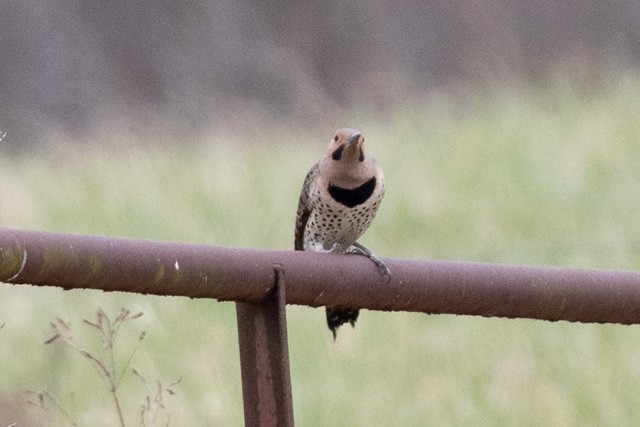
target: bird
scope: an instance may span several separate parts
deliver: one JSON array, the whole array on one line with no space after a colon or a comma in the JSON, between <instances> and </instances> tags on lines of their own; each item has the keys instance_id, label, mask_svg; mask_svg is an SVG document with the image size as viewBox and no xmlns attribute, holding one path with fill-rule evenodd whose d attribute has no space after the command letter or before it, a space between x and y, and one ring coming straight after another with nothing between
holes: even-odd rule
<instances>
[{"instance_id":1,"label":"bird","mask_svg":"<svg viewBox=\"0 0 640 427\"><path fill-rule=\"evenodd\" d=\"M294 249L300 251L324 252L342 254L358 254L367 257L375 264L382 275L389 281L391 273L383 261L357 241L369 227L377 212L385 193L383 170L374 159L366 156L363 147L365 138L358 129L342 128L337 131L328 144L326 155L311 168L305 178L299 200L296 218ZM340 326L348 322L354 327L360 310L340 306L326 307L327 324L332 333L335 341Z\"/></svg>"}]
</instances>

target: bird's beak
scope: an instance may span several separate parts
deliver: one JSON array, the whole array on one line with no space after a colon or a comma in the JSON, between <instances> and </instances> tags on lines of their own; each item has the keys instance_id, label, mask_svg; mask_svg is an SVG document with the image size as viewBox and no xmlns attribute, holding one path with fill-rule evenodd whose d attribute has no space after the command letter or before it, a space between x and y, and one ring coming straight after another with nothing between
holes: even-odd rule
<instances>
[{"instance_id":1,"label":"bird's beak","mask_svg":"<svg viewBox=\"0 0 640 427\"><path fill-rule=\"evenodd\" d=\"M344 147L344 151L347 156L351 158L353 157L357 157L360 151L360 147L361 133L359 132L353 132L347 139Z\"/></svg>"},{"instance_id":2,"label":"bird's beak","mask_svg":"<svg viewBox=\"0 0 640 427\"><path fill-rule=\"evenodd\" d=\"M355 143L357 146L357 144L361 137L361 133L359 132L355 132L349 137L346 144L349 146Z\"/></svg>"},{"instance_id":3,"label":"bird's beak","mask_svg":"<svg viewBox=\"0 0 640 427\"><path fill-rule=\"evenodd\" d=\"M362 157L361 143L362 139L362 134L357 131L350 135L346 141L344 151L347 156L351 158Z\"/></svg>"}]
</instances>

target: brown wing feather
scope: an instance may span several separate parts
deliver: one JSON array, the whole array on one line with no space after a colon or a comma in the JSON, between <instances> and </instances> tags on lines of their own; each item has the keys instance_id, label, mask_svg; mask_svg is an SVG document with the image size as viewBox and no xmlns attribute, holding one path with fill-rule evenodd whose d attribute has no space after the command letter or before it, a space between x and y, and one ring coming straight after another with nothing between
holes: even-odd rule
<instances>
[{"instance_id":1,"label":"brown wing feather","mask_svg":"<svg viewBox=\"0 0 640 427\"><path fill-rule=\"evenodd\" d=\"M312 211L312 208L309 200L311 183L317 177L318 171L318 164L315 164L308 173L305 179L299 200L296 221L294 247L295 250L304 250L304 231L309 217Z\"/></svg>"}]
</instances>

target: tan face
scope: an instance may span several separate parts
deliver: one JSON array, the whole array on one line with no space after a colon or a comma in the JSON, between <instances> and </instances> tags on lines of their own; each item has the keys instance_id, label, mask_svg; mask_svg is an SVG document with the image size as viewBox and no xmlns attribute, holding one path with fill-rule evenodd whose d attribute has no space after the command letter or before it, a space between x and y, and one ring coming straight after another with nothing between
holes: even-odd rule
<instances>
[{"instance_id":1,"label":"tan face","mask_svg":"<svg viewBox=\"0 0 640 427\"><path fill-rule=\"evenodd\" d=\"M356 158L360 161L364 161L364 154L363 150L364 138L359 130L355 129L344 128L338 130L330 142L327 151L327 155L336 161L347 160L352 160Z\"/></svg>"}]
</instances>

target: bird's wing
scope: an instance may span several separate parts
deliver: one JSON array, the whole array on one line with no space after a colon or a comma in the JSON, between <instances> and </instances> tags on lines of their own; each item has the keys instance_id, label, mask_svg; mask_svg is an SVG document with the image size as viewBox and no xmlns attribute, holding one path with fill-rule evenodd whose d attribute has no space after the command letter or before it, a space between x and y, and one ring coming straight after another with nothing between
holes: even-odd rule
<instances>
[{"instance_id":1,"label":"bird's wing","mask_svg":"<svg viewBox=\"0 0 640 427\"><path fill-rule=\"evenodd\" d=\"M312 211L312 207L310 201L310 194L311 184L318 174L319 165L315 164L308 173L304 181L303 187L300 195L296 219L295 233L294 250L304 250L304 231L309 217Z\"/></svg>"}]
</instances>

